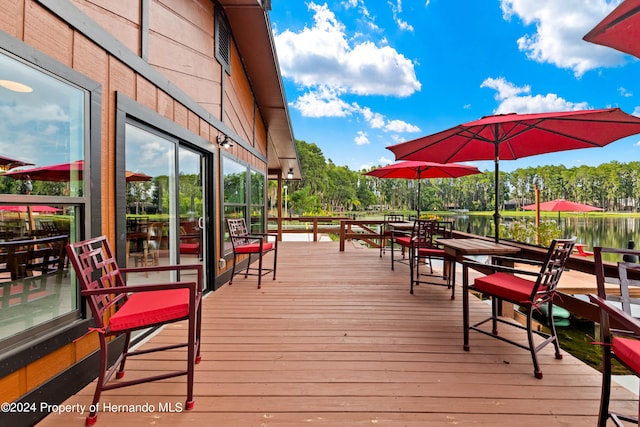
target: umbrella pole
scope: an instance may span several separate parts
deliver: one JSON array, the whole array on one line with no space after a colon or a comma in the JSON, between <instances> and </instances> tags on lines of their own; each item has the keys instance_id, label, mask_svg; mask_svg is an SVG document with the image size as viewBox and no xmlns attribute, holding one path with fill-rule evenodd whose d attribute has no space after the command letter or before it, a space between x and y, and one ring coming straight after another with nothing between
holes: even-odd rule
<instances>
[{"instance_id":1,"label":"umbrella pole","mask_svg":"<svg viewBox=\"0 0 640 427\"><path fill-rule=\"evenodd\" d=\"M417 219L420 219L420 208L421 184L421 180L422 179L418 178L418 184L417 189L418 187L417 202Z\"/></svg>"},{"instance_id":2,"label":"umbrella pole","mask_svg":"<svg viewBox=\"0 0 640 427\"><path fill-rule=\"evenodd\" d=\"M499 143L495 142L495 175L494 179L495 191L495 209L494 213L495 237L495 242L498 243L499 241L499 226L500 222L499 203L499 157L498 144Z\"/></svg>"}]
</instances>

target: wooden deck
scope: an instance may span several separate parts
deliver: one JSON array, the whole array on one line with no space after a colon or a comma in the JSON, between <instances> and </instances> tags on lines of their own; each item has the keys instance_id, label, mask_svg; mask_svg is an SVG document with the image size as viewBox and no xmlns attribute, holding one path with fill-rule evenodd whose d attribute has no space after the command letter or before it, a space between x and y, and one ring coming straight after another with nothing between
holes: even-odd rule
<instances>
[{"instance_id":1,"label":"wooden deck","mask_svg":"<svg viewBox=\"0 0 640 427\"><path fill-rule=\"evenodd\" d=\"M103 412L98 418L97 426L208 426L225 427L274 426L295 427L303 425L334 426L441 426L445 425L524 426L595 426L600 394L600 374L565 352L563 361L555 359L549 346L540 357L545 378L536 380L528 352L471 331L471 352L462 351L462 299L458 285L456 301L450 300L446 287L422 285L410 296L408 266L399 265L391 272L389 253L379 259L378 250L349 245L345 252L339 252L337 243L282 242L279 247L278 280L266 276L261 290L256 289L256 277L237 278L232 286L225 286L204 299L203 360L196 368L195 407L193 411L172 413L166 410L184 404L186 377L105 392L100 405L150 404L152 411L129 413ZM183 352L176 349L175 358L168 354L129 361L127 377L134 377L139 370L159 370L183 362ZM85 416L75 412L61 415L51 414L40 426L82 426ZM617 386L612 407L634 413L638 397ZM163 328L152 340L169 342L185 332L183 324ZM64 403L90 405L95 384L91 384ZM472 297L472 319L488 312L489 306Z\"/></svg>"}]
</instances>

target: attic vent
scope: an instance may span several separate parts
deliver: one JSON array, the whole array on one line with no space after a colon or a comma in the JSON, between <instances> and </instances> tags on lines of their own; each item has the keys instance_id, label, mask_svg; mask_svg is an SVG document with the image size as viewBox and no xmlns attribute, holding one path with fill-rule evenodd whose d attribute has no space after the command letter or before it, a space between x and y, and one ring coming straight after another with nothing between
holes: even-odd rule
<instances>
[{"instance_id":1,"label":"attic vent","mask_svg":"<svg viewBox=\"0 0 640 427\"><path fill-rule=\"evenodd\" d=\"M217 12L216 8L215 21L215 56L226 72L230 75L230 34L229 27L227 22L221 13Z\"/></svg>"}]
</instances>

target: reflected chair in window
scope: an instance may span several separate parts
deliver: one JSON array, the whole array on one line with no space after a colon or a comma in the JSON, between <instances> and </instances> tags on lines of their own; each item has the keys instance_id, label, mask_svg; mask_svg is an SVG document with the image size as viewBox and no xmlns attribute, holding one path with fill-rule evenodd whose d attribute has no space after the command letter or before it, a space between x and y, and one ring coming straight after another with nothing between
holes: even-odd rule
<instances>
[{"instance_id":1,"label":"reflected chair in window","mask_svg":"<svg viewBox=\"0 0 640 427\"><path fill-rule=\"evenodd\" d=\"M230 286L236 273L236 268L242 255L248 255L247 266L244 273L246 278L250 275L258 277L258 289L261 289L261 280L262 276L273 272L273 280L276 280L277 253L277 235L266 233L249 233L244 218L228 219L226 221L233 250L234 258L231 277L229 282ZM263 260L264 256L273 251L273 268L263 268ZM251 267L251 261L252 255L258 255L258 268ZM270 236L276 240L272 243L267 240Z\"/></svg>"},{"instance_id":2,"label":"reflected chair in window","mask_svg":"<svg viewBox=\"0 0 640 427\"><path fill-rule=\"evenodd\" d=\"M411 269L410 276L410 293L413 294L414 290L414 285L425 284L429 284L444 285L451 289L451 299L455 299L455 257L445 253L444 249L437 243L437 238L452 238L453 226L453 221L424 220L416 220L409 251ZM442 276L443 282L434 281L433 279L427 280L424 278L434 276L432 259L438 259L442 261ZM428 263L429 269L429 273L421 272L420 269L425 268Z\"/></svg>"},{"instance_id":3,"label":"reflected chair in window","mask_svg":"<svg viewBox=\"0 0 640 427\"><path fill-rule=\"evenodd\" d=\"M392 229L390 224L395 223L404 223L404 215L398 214L383 215L383 223L380 230L380 258L386 251L386 245L388 241L391 241L391 235Z\"/></svg>"},{"instance_id":4,"label":"reflected chair in window","mask_svg":"<svg viewBox=\"0 0 640 427\"><path fill-rule=\"evenodd\" d=\"M640 288L640 264L638 264L639 251L631 249L620 249L596 247L594 251L594 256L598 294L589 296L591 302L595 304L600 308L601 318L600 325L602 353L602 387L598 426L605 427L610 418L616 426L623 426L622 421L638 423L638 410L633 414L621 414L611 410L610 406L611 390L612 360L616 360L629 370L631 374L640 377L640 312L640 299L632 296ZM603 258L603 253L618 259L614 262L604 263Z\"/></svg>"},{"instance_id":5,"label":"reflected chair in window","mask_svg":"<svg viewBox=\"0 0 640 427\"><path fill-rule=\"evenodd\" d=\"M160 249L163 236L163 228L164 224L159 222L151 222L146 227L146 237L142 244L141 250L129 253L134 259L134 266L137 267L141 266L145 267L151 265L156 266L160 264L159 259ZM148 272L145 272L145 276L148 277Z\"/></svg>"},{"instance_id":6,"label":"reflected chair in window","mask_svg":"<svg viewBox=\"0 0 640 427\"><path fill-rule=\"evenodd\" d=\"M82 294L91 310L95 327L90 330L97 332L100 345L100 363L97 383L91 408L96 408L103 391L184 375L187 376L186 410L194 407L193 392L195 365L200 359L201 304L203 272L201 264L189 264L154 266L131 268L118 268L111 248L105 236L67 245L67 252L79 281ZM172 350L187 346L185 369L121 381L109 382L114 373L117 380L122 379L125 373L125 363L128 357L166 350ZM136 350L130 350L131 332L138 330L160 326L179 321L187 321L187 335L184 342L150 348L146 345ZM184 281L166 282L154 284L127 285L124 274L146 271L176 272ZM121 348L118 358L110 365L109 350ZM97 411L92 411L86 419L86 425L93 425L97 420ZM107 337L120 337L109 341L112 346L107 346ZM178 353L172 352L170 358L178 358ZM153 363L147 361L150 370L154 370ZM155 369L162 369L160 363Z\"/></svg>"},{"instance_id":7,"label":"reflected chair in window","mask_svg":"<svg viewBox=\"0 0 640 427\"><path fill-rule=\"evenodd\" d=\"M530 351L534 368L534 376L541 379L543 375L537 359L537 353L548 344L554 344L556 359L562 359L553 316L553 302L556 295L556 289L567 260L571 254L576 239L555 239L551 244L543 262L528 259L498 256L492 258L492 264L488 265L473 261L463 261L463 322L464 350L469 352L469 330L476 331ZM491 316L470 326L469 296L470 291L481 294L491 298ZM502 300L517 305L526 311L526 325L501 317ZM498 332L498 323L526 330L527 344L501 336ZM547 319L550 332L536 330L533 324L533 313L543 304L548 304ZM468 283L469 268L484 272L490 271L490 274L475 279L472 285ZM491 324L491 331L480 327L488 322ZM507 262L515 267L500 265ZM541 337L543 341L536 343L536 339ZM535 269L525 269L526 264Z\"/></svg>"}]
</instances>

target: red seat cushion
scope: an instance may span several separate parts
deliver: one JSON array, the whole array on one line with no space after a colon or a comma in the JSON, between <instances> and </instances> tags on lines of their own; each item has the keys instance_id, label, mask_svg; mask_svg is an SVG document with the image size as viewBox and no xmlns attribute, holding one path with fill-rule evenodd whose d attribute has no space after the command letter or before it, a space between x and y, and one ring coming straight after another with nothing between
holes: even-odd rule
<instances>
[{"instance_id":1,"label":"red seat cushion","mask_svg":"<svg viewBox=\"0 0 640 427\"><path fill-rule=\"evenodd\" d=\"M181 243L179 246L180 253L183 254L198 254L199 252L199 243Z\"/></svg>"},{"instance_id":2,"label":"red seat cushion","mask_svg":"<svg viewBox=\"0 0 640 427\"><path fill-rule=\"evenodd\" d=\"M411 237L397 237L395 240L395 242L403 246L407 246L407 247L411 245Z\"/></svg>"},{"instance_id":3,"label":"red seat cushion","mask_svg":"<svg viewBox=\"0 0 640 427\"><path fill-rule=\"evenodd\" d=\"M515 303L521 303L529 301L532 290L536 282L502 272L498 272L490 275L475 279L473 287L477 290Z\"/></svg>"},{"instance_id":4,"label":"red seat cushion","mask_svg":"<svg viewBox=\"0 0 640 427\"><path fill-rule=\"evenodd\" d=\"M419 256L432 256L443 257L445 256L445 252L443 249L433 248L418 248L418 252Z\"/></svg>"},{"instance_id":5,"label":"red seat cushion","mask_svg":"<svg viewBox=\"0 0 640 427\"><path fill-rule=\"evenodd\" d=\"M614 354L635 372L640 374L640 340L618 337L614 337L612 343L612 347Z\"/></svg>"},{"instance_id":6,"label":"red seat cushion","mask_svg":"<svg viewBox=\"0 0 640 427\"><path fill-rule=\"evenodd\" d=\"M111 331L117 331L148 326L159 323L182 318L188 316L189 312L189 289L172 289L158 291L140 292L132 294L119 310L111 316L109 322Z\"/></svg>"},{"instance_id":7,"label":"red seat cushion","mask_svg":"<svg viewBox=\"0 0 640 427\"><path fill-rule=\"evenodd\" d=\"M252 244L248 244L236 247L235 249L237 253L259 253L260 251L260 244L258 243L250 243ZM263 251L271 250L273 246L273 244L272 243L264 242L262 247Z\"/></svg>"}]
</instances>

